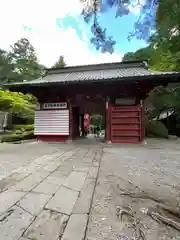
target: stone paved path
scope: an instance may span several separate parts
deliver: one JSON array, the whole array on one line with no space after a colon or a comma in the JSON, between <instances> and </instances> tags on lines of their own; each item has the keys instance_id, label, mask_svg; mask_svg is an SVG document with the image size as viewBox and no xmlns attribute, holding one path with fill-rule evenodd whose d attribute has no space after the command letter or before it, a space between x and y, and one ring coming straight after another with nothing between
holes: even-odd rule
<instances>
[{"instance_id":1,"label":"stone paved path","mask_svg":"<svg viewBox=\"0 0 180 240\"><path fill-rule=\"evenodd\" d=\"M180 145L169 142L159 142L155 141L145 146L139 145L133 146L127 145L115 146L113 147L97 143L93 144L87 144L80 142L76 144L55 144L41 143L14 145L0 145L0 172L1 176L0 185L0 240L105 240L111 240L144 239L134 235L142 228L147 240L167 239L179 240L180 233L169 227L165 227L141 213L141 209L153 207L158 203L149 198L131 198L128 194L148 193L156 199L170 199L176 203L180 202L180 151ZM128 218L122 219L118 217L117 209L124 210L125 207L130 207L135 214L133 217L139 220L140 225L136 226L136 223Z\"/></svg>"},{"instance_id":2,"label":"stone paved path","mask_svg":"<svg viewBox=\"0 0 180 240\"><path fill-rule=\"evenodd\" d=\"M83 239L86 230L91 203L96 181L102 152L102 148L92 148L76 146L52 144L36 143L37 144L9 145L0 146L3 150L0 154L1 169L2 175L0 183L1 190L0 197L0 240L21 240L25 239L42 240L55 240L59 239L66 240L72 239L77 240ZM20 147L24 149L20 153ZM7 170L2 171L8 166ZM7 152L5 148L10 149ZM6 166L3 168L3 163Z\"/></svg>"}]
</instances>

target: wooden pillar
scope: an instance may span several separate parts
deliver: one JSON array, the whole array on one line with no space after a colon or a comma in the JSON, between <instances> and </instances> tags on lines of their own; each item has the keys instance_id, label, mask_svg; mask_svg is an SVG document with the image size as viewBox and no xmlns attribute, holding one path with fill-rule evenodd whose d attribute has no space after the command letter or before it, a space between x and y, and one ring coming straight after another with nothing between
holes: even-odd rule
<instances>
[{"instance_id":1,"label":"wooden pillar","mask_svg":"<svg viewBox=\"0 0 180 240\"><path fill-rule=\"evenodd\" d=\"M68 140L72 141L70 140L72 140L73 130L73 119L72 108L72 104L71 100L67 97L68 106L69 110L69 133Z\"/></svg>"},{"instance_id":2,"label":"wooden pillar","mask_svg":"<svg viewBox=\"0 0 180 240\"><path fill-rule=\"evenodd\" d=\"M81 116L81 127L82 135L84 138L85 133L84 126L84 114L79 115Z\"/></svg>"},{"instance_id":3,"label":"wooden pillar","mask_svg":"<svg viewBox=\"0 0 180 240\"><path fill-rule=\"evenodd\" d=\"M145 112L143 102L143 100L140 100L141 112L141 129L140 140L141 142L145 140L144 139L146 134L145 132L146 130L145 127L146 129L145 120Z\"/></svg>"},{"instance_id":4,"label":"wooden pillar","mask_svg":"<svg viewBox=\"0 0 180 240\"><path fill-rule=\"evenodd\" d=\"M105 138L107 143L111 143L110 130L111 127L110 122L110 99L108 96L106 99L106 125Z\"/></svg>"}]
</instances>

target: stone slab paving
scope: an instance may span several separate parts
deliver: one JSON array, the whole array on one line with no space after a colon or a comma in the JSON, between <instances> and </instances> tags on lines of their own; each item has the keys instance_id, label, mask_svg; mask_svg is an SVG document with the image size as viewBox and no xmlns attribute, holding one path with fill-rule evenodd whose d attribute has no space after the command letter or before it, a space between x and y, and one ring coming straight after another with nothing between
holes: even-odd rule
<instances>
[{"instance_id":1,"label":"stone slab paving","mask_svg":"<svg viewBox=\"0 0 180 240\"><path fill-rule=\"evenodd\" d=\"M10 240L19 239L23 233L28 227L33 220L34 218L32 215L22 209L18 207L14 207L9 212L0 217L0 240Z\"/></svg>"},{"instance_id":2,"label":"stone slab paving","mask_svg":"<svg viewBox=\"0 0 180 240\"><path fill-rule=\"evenodd\" d=\"M72 167L71 169L67 169L63 168L62 170L61 165L57 170L50 175L50 177L55 178L61 179L64 178L68 177L71 172L72 172Z\"/></svg>"},{"instance_id":3,"label":"stone slab paving","mask_svg":"<svg viewBox=\"0 0 180 240\"><path fill-rule=\"evenodd\" d=\"M90 212L90 208L92 199L95 186L95 179L87 178L84 183L82 190L80 192L79 196L73 209L73 213L78 214L88 214Z\"/></svg>"},{"instance_id":4,"label":"stone slab paving","mask_svg":"<svg viewBox=\"0 0 180 240\"><path fill-rule=\"evenodd\" d=\"M65 229L63 236L62 236L61 240L80 240L84 239L86 227L87 226L88 216L87 214L72 214L69 219L67 226Z\"/></svg>"},{"instance_id":5,"label":"stone slab paving","mask_svg":"<svg viewBox=\"0 0 180 240\"><path fill-rule=\"evenodd\" d=\"M46 203L50 200L51 196L52 195L48 195L37 193L30 192L15 205L17 205L24 209L24 210L28 212L32 215L37 216L43 209Z\"/></svg>"},{"instance_id":6,"label":"stone slab paving","mask_svg":"<svg viewBox=\"0 0 180 240\"><path fill-rule=\"evenodd\" d=\"M41 149L42 145L46 150L41 156L36 154L36 146L33 157L32 152L28 160L29 148L32 150L32 145L23 145L27 150L26 160L10 167L4 175L9 174L0 181L1 190L0 197L0 202L4 202L0 207L0 224L2 231L3 240L24 240L31 239L46 240L50 239L53 240L61 239L66 228L64 239L71 239L73 235L75 239L82 239L84 236L95 186L97 171L93 171L98 167L92 168L93 160L97 153L97 147L94 149L84 148L80 146L53 144L41 144L34 144ZM9 144L9 151L6 145L7 151L15 153L15 147ZM18 223L18 227L10 226L12 222ZM21 216L26 220L22 223L20 220ZM98 163L97 156L94 162ZM76 228L78 230L75 235L74 232ZM4 149L4 154L8 154ZM76 223L75 227L72 226Z\"/></svg>"},{"instance_id":7,"label":"stone slab paving","mask_svg":"<svg viewBox=\"0 0 180 240\"><path fill-rule=\"evenodd\" d=\"M64 176L62 172L60 176L60 172L59 174L59 177L55 177L54 174L52 177L51 175L49 176L36 187L32 190L32 192L41 193L49 195L52 195L57 192L57 191L64 182L66 178Z\"/></svg>"},{"instance_id":8,"label":"stone slab paving","mask_svg":"<svg viewBox=\"0 0 180 240\"><path fill-rule=\"evenodd\" d=\"M88 178L92 178L96 179L97 177L99 167L92 166L90 169L90 170L88 174Z\"/></svg>"},{"instance_id":9,"label":"stone slab paving","mask_svg":"<svg viewBox=\"0 0 180 240\"><path fill-rule=\"evenodd\" d=\"M142 222L148 228L144 230L147 238L155 240L164 239L168 240L172 239L177 240L179 233L171 228L162 227L155 221L139 213L141 208L154 206L152 201L135 199L121 195L121 190L136 193L139 189L164 199L171 199L177 203L179 198L180 180L180 145L165 142L157 144L138 145L134 146L127 145L123 145L116 147L96 143L89 146L79 142L78 144L50 144L46 143L26 144L19 146L9 145L9 147L5 145L4 149L0 146L0 223L0 240L26 240L30 239L37 240L80 240L84 239L89 240L107 240L131 239L134 229L128 224L129 228L116 216L117 206L129 205L135 211ZM6 171L2 166L4 162ZM12 155L16 156L12 161ZM17 157L19 152L19 162Z\"/></svg>"},{"instance_id":10,"label":"stone slab paving","mask_svg":"<svg viewBox=\"0 0 180 240\"><path fill-rule=\"evenodd\" d=\"M31 174L25 173L14 173L5 178L1 180L0 181L0 192L7 190L9 187L13 186L24 179L30 175Z\"/></svg>"},{"instance_id":11,"label":"stone slab paving","mask_svg":"<svg viewBox=\"0 0 180 240\"><path fill-rule=\"evenodd\" d=\"M19 192L9 189L1 193L0 194L0 214L5 212L15 204L21 199L28 193L23 192Z\"/></svg>"},{"instance_id":12,"label":"stone slab paving","mask_svg":"<svg viewBox=\"0 0 180 240\"><path fill-rule=\"evenodd\" d=\"M84 184L85 178L86 180L87 172L79 172L73 171L67 178L64 183L63 186L67 188L72 189L76 191L81 191L82 188Z\"/></svg>"},{"instance_id":13,"label":"stone slab paving","mask_svg":"<svg viewBox=\"0 0 180 240\"><path fill-rule=\"evenodd\" d=\"M71 214L75 204L78 198L80 192L72 190L65 187L61 186L59 190L57 191L53 197L48 203L45 208L46 209L61 213L68 215L70 215Z\"/></svg>"},{"instance_id":14,"label":"stone slab paving","mask_svg":"<svg viewBox=\"0 0 180 240\"><path fill-rule=\"evenodd\" d=\"M23 180L18 183L12 187L14 190L19 191L29 192L30 191L41 182L50 174L47 172L34 172Z\"/></svg>"},{"instance_id":15,"label":"stone slab paving","mask_svg":"<svg viewBox=\"0 0 180 240\"><path fill-rule=\"evenodd\" d=\"M70 150L70 147L64 145L62 150L61 145L53 144L41 143L35 142L35 144L24 143L22 144L0 144L0 180L6 177L11 174L12 174L13 171L18 170L18 168L27 166L33 162L34 165L34 161L36 162L38 158L42 158L44 156L50 156L55 153L58 152L62 154L63 152L67 152L67 150Z\"/></svg>"},{"instance_id":16,"label":"stone slab paving","mask_svg":"<svg viewBox=\"0 0 180 240\"><path fill-rule=\"evenodd\" d=\"M41 240L58 240L63 235L64 229L66 226L67 222L69 218L67 215L62 214L54 212L47 210L45 210L40 214L30 226L24 234L24 237L28 238L26 239Z\"/></svg>"},{"instance_id":17,"label":"stone slab paving","mask_svg":"<svg viewBox=\"0 0 180 240\"><path fill-rule=\"evenodd\" d=\"M43 167L43 170L49 172L49 173L53 172L59 167L61 163L59 161L57 162L51 162L47 164L47 165Z\"/></svg>"}]
</instances>

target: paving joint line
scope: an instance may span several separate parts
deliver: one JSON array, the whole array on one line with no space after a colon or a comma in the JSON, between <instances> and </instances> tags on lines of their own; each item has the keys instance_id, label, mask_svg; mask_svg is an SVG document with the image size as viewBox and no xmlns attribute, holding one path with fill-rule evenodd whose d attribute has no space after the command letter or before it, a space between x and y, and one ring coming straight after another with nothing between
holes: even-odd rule
<instances>
[{"instance_id":1,"label":"paving joint line","mask_svg":"<svg viewBox=\"0 0 180 240\"><path fill-rule=\"evenodd\" d=\"M14 206L18 207L29 214L34 217L36 217L36 215L34 215L24 208L22 206L18 205L17 204L21 201L18 201Z\"/></svg>"},{"instance_id":2,"label":"paving joint line","mask_svg":"<svg viewBox=\"0 0 180 240\"><path fill-rule=\"evenodd\" d=\"M92 208L94 198L96 187L98 181L100 169L102 158L104 153L102 148L101 150L100 154L100 158L99 163L97 176L96 178L94 187L91 200L90 205L90 209L88 215L87 213L88 217L86 226L83 240L85 240L87 236L87 232L89 223L90 215ZM97 154L96 153L93 159L95 158Z\"/></svg>"}]
</instances>

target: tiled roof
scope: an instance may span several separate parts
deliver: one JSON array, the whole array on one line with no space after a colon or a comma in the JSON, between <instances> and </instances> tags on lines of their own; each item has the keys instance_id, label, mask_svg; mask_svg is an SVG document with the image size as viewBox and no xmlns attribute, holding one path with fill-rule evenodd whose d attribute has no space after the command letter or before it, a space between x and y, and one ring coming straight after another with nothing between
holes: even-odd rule
<instances>
[{"instance_id":1,"label":"tiled roof","mask_svg":"<svg viewBox=\"0 0 180 240\"><path fill-rule=\"evenodd\" d=\"M92 65L86 66L70 67L58 69L51 69L47 70L47 74L44 77L30 81L25 81L20 83L16 83L13 85L37 85L55 83L67 83L78 82L91 81L96 82L94 81L113 80L123 80L125 81L126 79L136 77L140 79L151 76L162 76L173 75L177 76L180 74L177 72L156 72L148 70L146 66L142 64L142 61L141 64L124 64L120 63L110 64Z\"/></svg>"}]
</instances>

